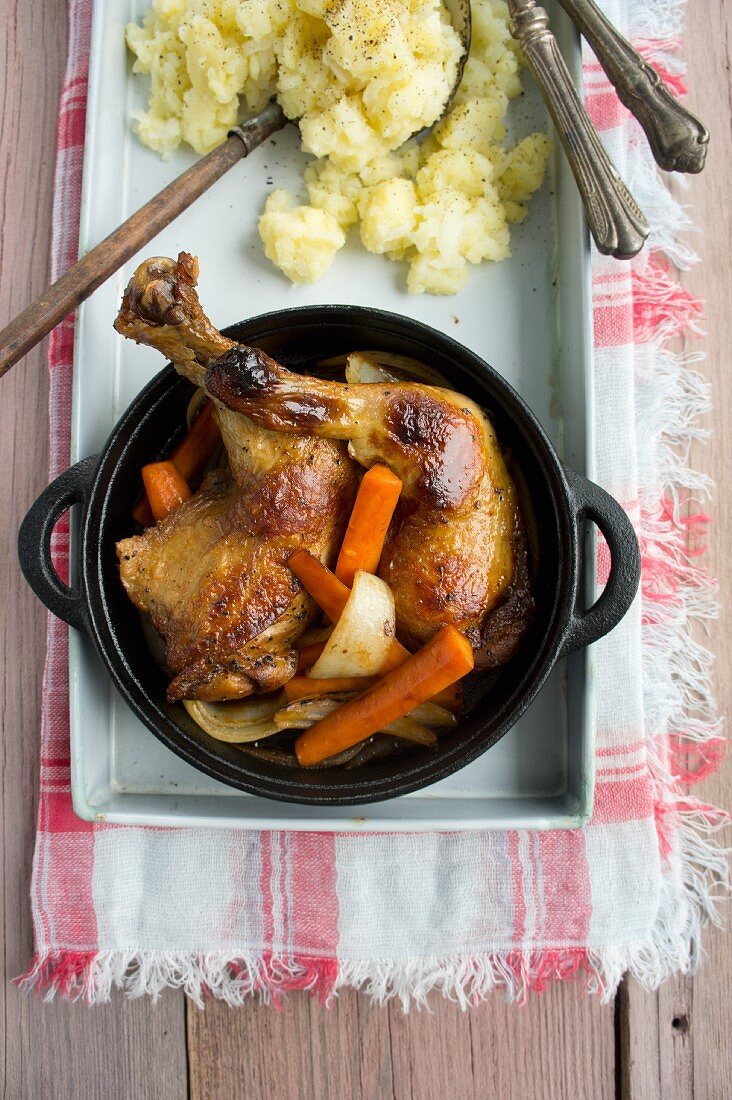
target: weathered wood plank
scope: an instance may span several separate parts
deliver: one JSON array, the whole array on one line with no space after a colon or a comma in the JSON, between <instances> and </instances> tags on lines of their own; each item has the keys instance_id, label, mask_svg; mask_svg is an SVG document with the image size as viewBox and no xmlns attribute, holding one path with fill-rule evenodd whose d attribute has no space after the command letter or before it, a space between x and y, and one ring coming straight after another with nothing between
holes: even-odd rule
<instances>
[{"instance_id":1,"label":"weathered wood plank","mask_svg":"<svg viewBox=\"0 0 732 1100\"><path fill-rule=\"evenodd\" d=\"M732 444L729 433L729 365L732 360L732 289L730 281L729 243L732 238L732 211L729 201L729 165L732 160L730 67L732 63L732 10L726 0L687 0L686 53L689 66L690 106L703 116L712 133L707 167L682 200L692 204L694 220L703 232L693 243L703 262L682 277L685 286L705 302L706 358L700 369L712 381L714 408L707 422L714 432L710 447L695 447L691 456L694 467L710 474L718 485L713 504L714 526L705 566L719 578L722 608L732 605L732 569L727 551L732 535L732 501L724 488L732 462ZM629 982L620 1004L623 1100L707 1100L732 1096L732 1060L728 1038L732 1024L732 942L728 934L708 930L704 936L705 958L694 980L679 978L667 983L655 994L644 993L635 982ZM716 680L721 714L732 711L732 636L728 614L712 628L711 643L717 657ZM720 806L732 806L732 768L729 761L719 773L693 790L699 798Z\"/></svg>"},{"instance_id":2,"label":"weathered wood plank","mask_svg":"<svg viewBox=\"0 0 732 1100\"><path fill-rule=\"evenodd\" d=\"M709 421L714 433L709 448L695 447L691 462L711 474L717 486L713 507L714 523L706 565L719 580L722 615L712 632L711 643L716 655L716 685L721 715L732 715L732 564L728 550L732 539L732 500L728 487L732 461L730 365L732 361L732 272L729 255L732 227L729 174L732 157L732 7L724 0L694 0L689 12L687 36L691 86L698 88L698 102L709 115L712 132L711 165L692 194L696 218L704 233L699 250L703 261L685 280L690 289L706 301L707 359L704 368L712 384L714 405ZM690 995L669 1003L665 996L661 1002L672 1023L672 1042L690 1044L693 1061L693 1095L696 1100L721 1100L732 1096L732 947L728 901L721 904L728 928L706 931L703 962L691 985ZM701 800L732 810L732 759L730 755L720 772L695 790Z\"/></svg>"},{"instance_id":3,"label":"weathered wood plank","mask_svg":"<svg viewBox=\"0 0 732 1100\"><path fill-rule=\"evenodd\" d=\"M56 1003L50 1004L12 994L8 1014L14 1035L9 1037L9 1056L4 1095L9 1100L186 1100L187 1087L182 996L176 992L164 996L156 1007L148 999L130 1002L115 998L110 1004L91 1008L81 1004Z\"/></svg>"},{"instance_id":4,"label":"weathered wood plank","mask_svg":"<svg viewBox=\"0 0 732 1100\"><path fill-rule=\"evenodd\" d=\"M620 1096L625 1100L690 1100L694 1095L694 1038L691 1028L693 988L691 980L683 977L673 977L656 993L644 991L635 981L627 981L619 996Z\"/></svg>"},{"instance_id":5,"label":"weathered wood plank","mask_svg":"<svg viewBox=\"0 0 732 1100\"><path fill-rule=\"evenodd\" d=\"M616 1035L618 1075L618 1095L625 1100L662 1100L660 1091L659 1048L659 1020L656 994L643 994L642 990L631 989L631 982L624 982L619 991L616 1002L616 1009L618 1026Z\"/></svg>"},{"instance_id":6,"label":"weathered wood plank","mask_svg":"<svg viewBox=\"0 0 732 1100\"><path fill-rule=\"evenodd\" d=\"M513 1100L535 1097L545 1100L570 1100L581 1097L591 1097L595 1100L612 1100L615 1096L615 1026L613 1006L602 1006L596 998L583 995L577 985L552 985L545 994L533 996L523 1008L505 1004L498 998L470 1014L473 1074L476 1100L491 1097Z\"/></svg>"},{"instance_id":7,"label":"weathered wood plank","mask_svg":"<svg viewBox=\"0 0 732 1100\"><path fill-rule=\"evenodd\" d=\"M273 1100L282 1096L297 1096L299 1100L440 1100L453 1096L465 1100L520 1100L541 1096L543 1100L574 1100L578 1096L609 1100L615 1096L614 1014L612 1007L602 1007L596 1000L580 996L576 986L556 987L520 1008L506 1004L498 997L467 1013L435 996L428 1011L413 1011L406 1016L396 1002L383 1009L370 1005L365 998L349 991L340 994L331 1014L300 993L289 997L281 1013L253 1002L239 1011L209 1003L204 1013L188 1006L191 1100L216 1100L233 1095L238 1083L248 1081L248 1100Z\"/></svg>"},{"instance_id":8,"label":"weathered wood plank","mask_svg":"<svg viewBox=\"0 0 732 1100\"><path fill-rule=\"evenodd\" d=\"M358 1007L353 994L338 998L332 1012L327 1012L306 994L288 996L281 1011L253 1000L238 1011L220 1003L209 1003L204 1012L188 1005L189 1082L191 1100L210 1100L237 1095L236 1089L246 1082L248 1100L272 1100L276 1097L296 1097L300 1100L354 1100L361 1097L362 1073L370 1081L374 1063L363 1065L362 1057L367 1047L372 1057L380 1053L383 1042L374 1042L374 1030L367 1026L370 1040L362 1050ZM385 1016L383 1022L373 1019L381 1040L387 1033ZM382 1094L372 1090L371 1096L391 1095L388 1091Z\"/></svg>"},{"instance_id":9,"label":"weathered wood plank","mask_svg":"<svg viewBox=\"0 0 732 1100\"><path fill-rule=\"evenodd\" d=\"M0 407L0 589L3 604L0 614L0 713L2 717L2 866L0 870L0 918L3 941L3 979L0 983L0 1028L3 1034L2 1095L9 1100L103 1100L181 1100L187 1088L182 993L171 994L156 1009L145 1001L113 1004L93 1011L82 1005L47 1004L22 996L8 981L26 967L33 951L28 892L34 838L38 780L38 732L46 614L27 588L18 569L15 542L20 518L45 483L47 467L47 373L45 344L29 355L2 384ZM0 6L0 326L17 313L47 282L57 106L66 52L66 0L9 0Z\"/></svg>"}]
</instances>

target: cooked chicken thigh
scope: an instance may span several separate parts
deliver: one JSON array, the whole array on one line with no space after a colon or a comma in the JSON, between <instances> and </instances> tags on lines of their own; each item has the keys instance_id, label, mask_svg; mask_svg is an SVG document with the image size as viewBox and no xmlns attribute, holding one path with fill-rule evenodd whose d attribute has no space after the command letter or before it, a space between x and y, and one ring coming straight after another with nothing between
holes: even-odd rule
<instances>
[{"instance_id":1,"label":"cooked chicken thigh","mask_svg":"<svg viewBox=\"0 0 732 1100\"><path fill-rule=\"evenodd\" d=\"M122 580L134 603L149 614L166 643L167 660L175 676L169 698L233 698L280 685L294 670L293 644L314 610L285 563L296 547L304 545L324 561L331 562L347 519L357 480L352 457L364 468L383 461L400 476L404 487L381 560L380 573L395 591L398 633L407 646L421 645L440 625L451 622L470 637L479 670L499 665L514 655L532 613L524 529L516 491L491 424L476 403L447 389L402 382L351 385L295 375L258 349L237 344L217 333L203 313L196 293L197 261L183 252L177 262L159 257L140 265L128 287L115 326L123 335L156 347L214 399L233 477L212 474L198 493L159 526L118 544Z\"/></svg>"},{"instance_id":2,"label":"cooked chicken thigh","mask_svg":"<svg viewBox=\"0 0 732 1100\"><path fill-rule=\"evenodd\" d=\"M292 374L261 351L237 345L208 365L205 378L206 391L229 408L243 413L264 428L286 433L311 433L323 438L348 441L350 454L366 469L378 461L387 464L403 481L402 493L378 570L394 591L398 634L412 648L429 639L442 624L450 623L468 635L475 651L476 668L490 668L512 657L525 631L533 605L529 589L525 535L517 496L492 425L476 403L451 390L415 383L396 382L356 384L334 382Z\"/></svg>"},{"instance_id":3,"label":"cooked chicken thigh","mask_svg":"<svg viewBox=\"0 0 732 1100\"><path fill-rule=\"evenodd\" d=\"M264 430L240 413L217 405L216 412L232 471L210 474L197 493L160 524L117 544L122 582L135 605L149 616L165 644L165 660L174 677L168 688L168 699L194 698L212 700L230 699L276 688L293 676L297 662L293 644L317 610L285 564L296 548L306 547L329 565L338 549L357 484L357 470L343 443ZM208 363L236 346L213 328L203 313L194 289L198 264L184 253L177 262L159 257L142 264L129 283L115 327L124 335L160 349L191 380L201 385Z\"/></svg>"}]
</instances>

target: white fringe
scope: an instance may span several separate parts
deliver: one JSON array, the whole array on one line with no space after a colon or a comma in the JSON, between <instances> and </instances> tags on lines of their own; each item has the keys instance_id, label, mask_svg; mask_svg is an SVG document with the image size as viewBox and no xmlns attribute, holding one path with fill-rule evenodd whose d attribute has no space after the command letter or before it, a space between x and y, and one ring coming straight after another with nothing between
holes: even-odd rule
<instances>
[{"instance_id":1,"label":"white fringe","mask_svg":"<svg viewBox=\"0 0 732 1100\"><path fill-rule=\"evenodd\" d=\"M683 29L685 0L645 0L641 4L630 0L627 15L627 32L632 39L680 40Z\"/></svg>"},{"instance_id":2,"label":"white fringe","mask_svg":"<svg viewBox=\"0 0 732 1100\"><path fill-rule=\"evenodd\" d=\"M255 994L268 1004L294 987L320 994L327 1005L342 987L358 989L380 1006L396 998L406 1013L411 1006L428 1007L429 994L439 993L465 1010L480 1003L497 990L509 1001L524 1002L533 988L542 988L548 978L555 976L549 955L565 956L570 971L576 971L588 992L598 994L604 1003L611 1001L623 977L630 972L645 988L656 989L672 972L691 973L698 962L700 932L705 921L719 922L716 889L728 886L726 854L708 835L721 826L708 813L693 809L673 809L680 883L668 875L663 881L657 922L651 937L641 942L584 950L540 953L524 956L517 967L517 952L494 952L477 955L340 961L335 986L321 989L312 968L291 958L267 959L253 954L134 952L112 951L98 953L72 983L53 980L54 956L42 957L20 984L24 990L36 989L50 1002L60 991L70 1000L84 999L91 1005L109 1002L113 988L134 999L148 994L155 1002L166 988L181 988L200 1009L209 994L234 1008Z\"/></svg>"},{"instance_id":3,"label":"white fringe","mask_svg":"<svg viewBox=\"0 0 732 1100\"><path fill-rule=\"evenodd\" d=\"M649 251L663 253L679 269L686 270L698 261L698 256L683 234L692 234L697 232L691 217L689 205L680 203L665 186L661 172L654 160L644 135L638 123L633 123L634 139L629 148L625 177L626 183L646 216L651 228L647 246ZM688 188L688 182L675 177L676 186L684 190Z\"/></svg>"},{"instance_id":4,"label":"white fringe","mask_svg":"<svg viewBox=\"0 0 732 1100\"><path fill-rule=\"evenodd\" d=\"M206 997L211 995L233 1007L244 1004L248 998L257 995L267 1004L294 985L305 990L314 990L318 980L311 968L291 959L265 958L252 952L236 953L211 952L203 954L191 952L133 951L110 950L99 952L71 978L64 974L62 953L50 952L37 958L32 969L17 982L22 991L38 991L45 1001L53 1001L58 994L72 1001L83 999L91 1005L109 1002L113 989L121 990L130 1000L149 995L155 1003L166 988L182 988L197 1007L204 1008Z\"/></svg>"},{"instance_id":5,"label":"white fringe","mask_svg":"<svg viewBox=\"0 0 732 1100\"><path fill-rule=\"evenodd\" d=\"M638 356L637 440L649 441L654 453L645 465L639 452L639 465L648 475L641 489L641 511L644 527L638 534L662 550L664 564L671 567L678 588L669 602L644 594L643 660L644 708L648 739L648 754L661 815L666 817L667 835L674 847L663 871L661 904L652 937L662 948L658 957L660 980L674 972L691 973L699 961L702 925L711 920L718 924L717 898L730 890L728 854L710 834L725 824L724 817L686 797L672 766L670 737L699 748L721 736L722 728L713 688L713 655L698 638L700 624L708 633L709 623L719 615L716 583L689 558L679 532L684 528L653 517L650 506L662 490L673 503L672 521L680 520L683 500L708 498L712 487L708 478L692 471L688 464L691 440L704 440L708 434L697 426L698 417L710 407L710 387L693 368L702 355L674 353L653 341ZM641 974L629 968L644 985L657 986L655 969Z\"/></svg>"},{"instance_id":6,"label":"white fringe","mask_svg":"<svg viewBox=\"0 0 732 1100\"><path fill-rule=\"evenodd\" d=\"M725 816L685 795L673 766L671 739L700 748L721 735L722 726L713 692L713 655L698 639L699 624L706 630L719 611L715 583L690 560L681 533L683 504L709 498L713 486L709 478L689 468L691 444L709 436L697 421L711 406L710 386L694 368L704 355L672 351L668 346L670 332L659 330L646 345L636 348L636 427L642 524L639 537L663 553L663 565L672 567L676 590L664 592L663 570L657 578L660 592L645 587L643 641L644 704L650 769L655 781L659 827L672 849L664 866L658 916L648 943L619 952L614 980L626 969L645 986L653 989L672 973L692 973L701 955L701 930L708 921L719 923L718 900L730 890L728 854L711 834L726 824ZM651 248L663 252L674 265L684 270L698 258L683 236L693 230L688 208L670 196L639 127L628 158L627 181L652 225ZM650 0L629 7L630 33L635 38L678 40L682 30L683 0ZM671 520L652 514L660 492L672 502ZM670 72L681 72L684 66L670 54L661 59ZM599 966L608 976L609 956L604 951ZM609 981L610 996L618 982Z\"/></svg>"},{"instance_id":7,"label":"white fringe","mask_svg":"<svg viewBox=\"0 0 732 1100\"><path fill-rule=\"evenodd\" d=\"M699 425L699 418L711 408L711 392L709 384L693 367L704 358L701 352L672 352L656 340L635 349L635 394L639 489L641 493L654 498L659 492L666 493L678 505L680 491L697 499L707 499L711 496L712 482L708 476L692 469L689 465L691 447L694 442L707 441L709 431Z\"/></svg>"}]
</instances>

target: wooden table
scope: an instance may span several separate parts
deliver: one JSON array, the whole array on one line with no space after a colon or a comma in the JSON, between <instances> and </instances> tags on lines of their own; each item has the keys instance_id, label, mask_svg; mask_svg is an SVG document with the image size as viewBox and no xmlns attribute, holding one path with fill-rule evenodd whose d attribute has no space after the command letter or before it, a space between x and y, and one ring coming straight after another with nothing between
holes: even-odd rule
<instances>
[{"instance_id":1,"label":"wooden table","mask_svg":"<svg viewBox=\"0 0 732 1100\"><path fill-rule=\"evenodd\" d=\"M23 997L7 982L26 966L33 949L28 894L36 812L38 729L46 615L21 578L14 549L19 520L47 480L47 376L44 344L0 384L0 514L3 518L0 560L3 754L2 846L4 975L0 996L6 1054L3 1079L5 1100L161 1100L247 1096L249 1100L367 1100L461 1100L465 1098L611 1100L617 1096L634 1100L708 1100L732 1097L730 938L714 930L705 933L706 960L694 980L670 980L657 994L644 993L630 981L610 1007L602 1007L569 984L555 987L520 1010L496 998L467 1015L435 998L432 1014L375 1008L353 993L342 994L330 1014L303 995L291 995L282 1014L253 1003L237 1011L213 1002L203 1013L187 1005L181 992L169 992L158 1005L121 1000L96 1009ZM47 283L57 103L66 53L65 0L3 0L0 80L0 326L22 309ZM719 575L723 606L732 606L732 566L725 550L732 542L732 499L725 488L732 461L727 380L732 360L732 298L729 278L732 213L729 190L732 4L723 0L688 0L687 45L693 103L711 126L713 138L707 173L692 182L690 196L702 235L694 242L705 262L683 278L687 287L706 300L707 359L702 368L714 384L715 411L708 424L717 429L710 447L694 451L694 465L709 472L720 487L714 503L716 526L706 564ZM732 631L726 617L712 630L721 711L729 713L732 684ZM732 804L730 765L700 788L700 796L718 804Z\"/></svg>"}]
</instances>

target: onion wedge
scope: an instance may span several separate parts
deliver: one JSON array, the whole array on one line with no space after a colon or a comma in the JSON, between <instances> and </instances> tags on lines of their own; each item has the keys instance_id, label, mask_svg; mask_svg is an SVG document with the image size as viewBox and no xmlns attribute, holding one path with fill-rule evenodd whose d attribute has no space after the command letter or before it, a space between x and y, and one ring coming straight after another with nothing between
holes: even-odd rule
<instances>
[{"instance_id":1,"label":"onion wedge","mask_svg":"<svg viewBox=\"0 0 732 1100\"><path fill-rule=\"evenodd\" d=\"M283 698L280 692L265 699L247 700L240 703L212 703L195 700L183 700L183 705L190 716L209 736L221 741L238 744L256 741L279 732L280 728L274 720L275 713L282 707Z\"/></svg>"},{"instance_id":2,"label":"onion wedge","mask_svg":"<svg viewBox=\"0 0 732 1100\"><path fill-rule=\"evenodd\" d=\"M401 380L422 382L450 389L454 388L446 377L435 368L415 358L387 351L370 349L352 352L347 355L342 354L323 359L315 365L319 368L329 369L346 366L346 377L348 382L379 382ZM367 360L370 368L375 367L382 376L366 377L370 370L362 377L357 377L361 369L362 360ZM349 375L349 365L353 376Z\"/></svg>"},{"instance_id":3,"label":"onion wedge","mask_svg":"<svg viewBox=\"0 0 732 1100\"><path fill-rule=\"evenodd\" d=\"M390 734L400 739L424 745L435 745L438 739L435 733L408 715L394 721L384 728L382 732Z\"/></svg>"},{"instance_id":4,"label":"onion wedge","mask_svg":"<svg viewBox=\"0 0 732 1100\"><path fill-rule=\"evenodd\" d=\"M314 699L298 700L282 708L275 716L274 720L281 729L305 729L334 711L351 697L352 693L325 696ZM400 739L424 745L433 745L437 743L437 737L427 724L417 720L410 714L394 721L382 731Z\"/></svg>"},{"instance_id":5,"label":"onion wedge","mask_svg":"<svg viewBox=\"0 0 732 1100\"><path fill-rule=\"evenodd\" d=\"M458 722L457 716L445 708L431 701L427 701L420 704L409 712L409 717L429 729L434 730L448 729L456 726Z\"/></svg>"},{"instance_id":6,"label":"onion wedge","mask_svg":"<svg viewBox=\"0 0 732 1100\"><path fill-rule=\"evenodd\" d=\"M315 679L372 676L376 676L390 668L389 656L395 637L395 616L394 597L389 587L382 579L358 569L355 574L352 590L343 610L322 653L307 675Z\"/></svg>"},{"instance_id":7,"label":"onion wedge","mask_svg":"<svg viewBox=\"0 0 732 1100\"><path fill-rule=\"evenodd\" d=\"M206 390L202 387L198 387L194 392L187 407L186 416L187 427L189 431L203 404L207 399Z\"/></svg>"},{"instance_id":8,"label":"onion wedge","mask_svg":"<svg viewBox=\"0 0 732 1100\"><path fill-rule=\"evenodd\" d=\"M352 696L352 692L347 694L322 696L315 698L294 701L283 707L275 714L274 720L280 729L302 729L307 728L334 710Z\"/></svg>"},{"instance_id":9,"label":"onion wedge","mask_svg":"<svg viewBox=\"0 0 732 1100\"><path fill-rule=\"evenodd\" d=\"M382 383L397 380L397 376L388 372L377 363L374 359L363 353L355 352L348 355L346 360L345 375L348 383Z\"/></svg>"}]
</instances>

